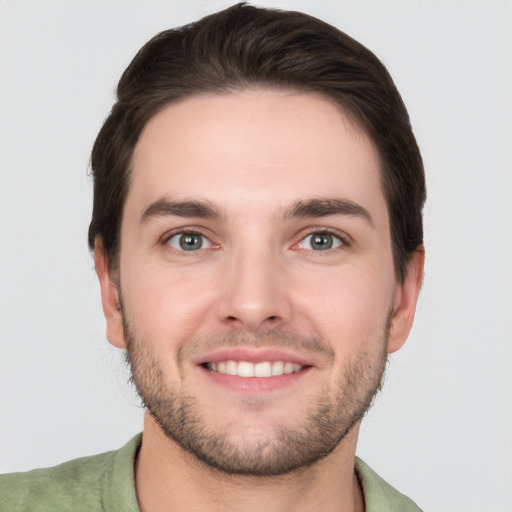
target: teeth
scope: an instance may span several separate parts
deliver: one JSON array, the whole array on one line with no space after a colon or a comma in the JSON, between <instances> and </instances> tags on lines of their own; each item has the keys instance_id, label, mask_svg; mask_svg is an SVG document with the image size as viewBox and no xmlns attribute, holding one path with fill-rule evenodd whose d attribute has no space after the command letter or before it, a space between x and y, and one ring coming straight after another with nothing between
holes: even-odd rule
<instances>
[{"instance_id":1,"label":"teeth","mask_svg":"<svg viewBox=\"0 0 512 512\"><path fill-rule=\"evenodd\" d=\"M282 375L284 372L284 362L282 361L274 361L272 364L272 375Z\"/></svg>"},{"instance_id":2,"label":"teeth","mask_svg":"<svg viewBox=\"0 0 512 512\"><path fill-rule=\"evenodd\" d=\"M229 360L216 363L208 363L207 367L209 370L223 374L234 375L241 377L264 377L279 376L285 374L290 374L299 372L303 367L302 365L293 363L286 361L260 362L255 364L247 361L239 361Z\"/></svg>"},{"instance_id":3,"label":"teeth","mask_svg":"<svg viewBox=\"0 0 512 512\"><path fill-rule=\"evenodd\" d=\"M272 366L270 362L262 362L254 365L254 376L257 377L268 377L272 376Z\"/></svg>"},{"instance_id":4,"label":"teeth","mask_svg":"<svg viewBox=\"0 0 512 512\"><path fill-rule=\"evenodd\" d=\"M238 364L237 372L236 374L242 377L253 377L254 375L254 367L255 365L249 362L241 361ZM232 362L236 364L234 361Z\"/></svg>"},{"instance_id":5,"label":"teeth","mask_svg":"<svg viewBox=\"0 0 512 512\"><path fill-rule=\"evenodd\" d=\"M226 364L226 373L230 375L236 375L238 374L238 370L237 365L235 361L227 361Z\"/></svg>"}]
</instances>

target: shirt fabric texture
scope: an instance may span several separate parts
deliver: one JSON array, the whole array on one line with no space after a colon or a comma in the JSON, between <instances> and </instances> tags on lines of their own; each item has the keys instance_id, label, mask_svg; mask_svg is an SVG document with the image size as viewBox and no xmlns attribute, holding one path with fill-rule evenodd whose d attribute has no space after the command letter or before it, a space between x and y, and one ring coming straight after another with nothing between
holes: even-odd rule
<instances>
[{"instance_id":1,"label":"shirt fabric texture","mask_svg":"<svg viewBox=\"0 0 512 512\"><path fill-rule=\"evenodd\" d=\"M58 512L62 511L85 512L140 512L136 496L134 477L134 463L142 441L142 434L138 434L119 450L73 460L51 468L33 470L28 472L0 475L0 512ZM366 512L421 512L414 502L389 485L361 460L356 458L355 465L356 473L363 488Z\"/></svg>"}]
</instances>

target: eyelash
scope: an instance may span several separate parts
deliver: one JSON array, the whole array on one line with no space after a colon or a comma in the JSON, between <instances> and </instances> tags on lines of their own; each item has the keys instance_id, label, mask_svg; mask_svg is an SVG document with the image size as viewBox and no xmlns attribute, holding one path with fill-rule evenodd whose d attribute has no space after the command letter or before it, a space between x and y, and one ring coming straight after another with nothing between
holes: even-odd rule
<instances>
[{"instance_id":1,"label":"eyelash","mask_svg":"<svg viewBox=\"0 0 512 512\"><path fill-rule=\"evenodd\" d=\"M175 252L183 255L188 252L198 252L199 250L212 249L216 249L220 245L213 243L210 237L199 230L192 228L183 228L179 230L164 234L161 240L162 245L166 245ZM327 252L331 252L340 248L346 248L351 246L349 236L336 230L323 227L319 228L310 228L306 233L301 233L299 241L293 244L292 248L299 246L302 243L309 237L315 235L329 235L339 240L340 244L335 247L323 250L303 249L308 251L318 253ZM181 236L184 235L194 235L202 237L208 241L211 246L207 248L200 247L197 251L193 250L189 251L182 249L173 248L170 244L171 239L177 236Z\"/></svg>"},{"instance_id":2,"label":"eyelash","mask_svg":"<svg viewBox=\"0 0 512 512\"><path fill-rule=\"evenodd\" d=\"M207 240L211 247L207 248L216 248L219 246L211 241L210 237L205 234L199 230L192 228L182 228L182 229L168 233L162 237L162 244L166 245L176 253L183 254L189 252L198 252L193 250L189 251L184 249L180 250L171 246L170 242L174 237L186 235L193 235L201 237ZM200 246L199 250L202 249L206 249Z\"/></svg>"},{"instance_id":3,"label":"eyelash","mask_svg":"<svg viewBox=\"0 0 512 512\"><path fill-rule=\"evenodd\" d=\"M293 245L297 246L304 242L308 237L315 235L328 235L333 237L339 240L340 244L336 247L327 249L323 251L319 250L316 251L312 249L303 249L313 252L318 253L327 252L331 252L337 249L349 247L351 245L349 237L345 234L333 229L322 227L312 228L307 231L306 234L301 235L300 241Z\"/></svg>"}]
</instances>

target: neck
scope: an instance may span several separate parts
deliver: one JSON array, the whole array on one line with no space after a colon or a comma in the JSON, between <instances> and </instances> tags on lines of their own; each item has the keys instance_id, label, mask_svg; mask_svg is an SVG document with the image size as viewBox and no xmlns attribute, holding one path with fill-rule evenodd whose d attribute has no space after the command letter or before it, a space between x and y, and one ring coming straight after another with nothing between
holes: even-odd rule
<instances>
[{"instance_id":1,"label":"neck","mask_svg":"<svg viewBox=\"0 0 512 512\"><path fill-rule=\"evenodd\" d=\"M264 510L268 512L300 512L313 510L359 512L364 510L364 499L354 472L354 463L358 426L351 430L336 449L330 455L313 465L282 476L260 477L230 475L205 465L165 436L150 415L145 415L143 442L137 460L135 473L137 496L141 512L188 511L229 512L243 510L247 512Z\"/></svg>"}]
</instances>

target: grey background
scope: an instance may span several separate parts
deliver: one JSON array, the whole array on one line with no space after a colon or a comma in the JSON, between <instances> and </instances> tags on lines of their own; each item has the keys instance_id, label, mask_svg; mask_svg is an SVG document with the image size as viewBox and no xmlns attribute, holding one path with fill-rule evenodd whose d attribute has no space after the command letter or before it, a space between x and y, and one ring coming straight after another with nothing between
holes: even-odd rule
<instances>
[{"instance_id":1,"label":"grey background","mask_svg":"<svg viewBox=\"0 0 512 512\"><path fill-rule=\"evenodd\" d=\"M407 104L424 157L430 194L425 213L427 258L425 282L413 331L405 347L392 357L385 389L363 425L358 454L395 486L411 496L427 511L512 511L512 91L512 2L505 0L427 2L410 0L366 1L259 1L263 4L306 11L332 23L370 47L387 64ZM113 101L113 90L121 73L142 43L161 30L185 23L233 3L225 1L138 1L2 0L0 12L0 473L51 465L76 457L117 448L141 428L142 412L127 380L122 353L107 345L98 287L86 243L92 190L87 174L90 147Z\"/></svg>"}]
</instances>

